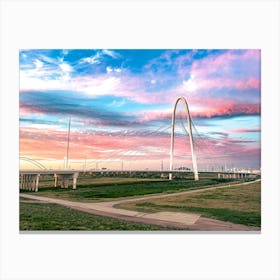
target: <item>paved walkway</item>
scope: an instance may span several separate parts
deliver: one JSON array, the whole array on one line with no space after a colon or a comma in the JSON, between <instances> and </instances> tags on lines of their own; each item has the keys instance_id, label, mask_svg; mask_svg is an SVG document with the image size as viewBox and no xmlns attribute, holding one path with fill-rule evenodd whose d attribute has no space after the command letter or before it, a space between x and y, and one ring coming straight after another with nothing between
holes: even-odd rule
<instances>
[{"instance_id":1,"label":"paved walkway","mask_svg":"<svg viewBox=\"0 0 280 280\"><path fill-rule=\"evenodd\" d=\"M201 230L210 231L208 230L221 231L221 230L228 231L258 231L261 229L257 227L251 227L207 218L200 217L200 215L192 213L174 212L167 212L147 213L129 210L115 208L114 206L121 203L132 202L160 198L189 194L211 190L249 184L253 182L230 185L226 185L182 192L178 193L166 194L148 195L136 198L124 199L116 200L108 202L96 202L94 203L78 202L27 194L20 194L21 197L32 199L43 202L58 204L78 210L98 215L106 216L120 219L130 221L178 228L182 229Z\"/></svg>"}]
</instances>

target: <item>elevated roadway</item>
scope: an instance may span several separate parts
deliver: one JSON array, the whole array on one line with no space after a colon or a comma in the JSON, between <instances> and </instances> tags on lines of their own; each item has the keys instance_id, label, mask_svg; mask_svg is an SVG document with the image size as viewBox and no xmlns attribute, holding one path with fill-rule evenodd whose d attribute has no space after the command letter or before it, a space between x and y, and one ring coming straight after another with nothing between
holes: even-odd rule
<instances>
[{"instance_id":1,"label":"elevated roadway","mask_svg":"<svg viewBox=\"0 0 280 280\"><path fill-rule=\"evenodd\" d=\"M115 170L107 169L95 170L73 169L69 170L69 169L34 169L30 170L19 170L20 180L20 189L33 191L37 192L39 188L39 181L41 175L54 175L54 187L57 187L60 181L61 188L68 188L72 180L72 188L76 190L77 184L77 180L80 173L85 173L102 175L107 176L111 174L117 175L130 174L131 176L135 175L135 176L143 174L158 174L162 178L174 178L174 175L179 174L189 174L193 171L179 170L172 170L174 171L166 170ZM256 177L256 174L241 172L234 173L232 172L199 172L202 173L210 173L217 174L217 178L235 179L241 178L252 178Z\"/></svg>"}]
</instances>

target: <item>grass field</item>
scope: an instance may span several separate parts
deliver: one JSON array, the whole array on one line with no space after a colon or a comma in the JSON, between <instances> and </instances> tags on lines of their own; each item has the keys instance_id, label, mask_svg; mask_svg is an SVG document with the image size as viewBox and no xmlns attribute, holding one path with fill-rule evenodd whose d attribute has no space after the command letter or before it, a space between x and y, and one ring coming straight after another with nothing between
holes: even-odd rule
<instances>
[{"instance_id":1,"label":"grass field","mask_svg":"<svg viewBox=\"0 0 280 280\"><path fill-rule=\"evenodd\" d=\"M194 181L191 175L185 178L180 178L170 181L165 179L155 178L97 177L85 176L81 176L78 180L78 185L76 190L53 187L53 178L50 176L42 176L38 193L32 192L32 195L39 195L75 201L92 202L118 199L124 197L136 197L149 194L164 193L172 193L227 184L229 181L231 185L240 182L226 179L219 179L214 176L201 176L199 181ZM180 195L173 197L162 199L156 199L117 206L146 212L171 211L182 211L199 213L206 217L210 217L226 221L248 225L260 226L260 182L242 187L233 187L229 189L222 189L214 191L207 191L190 195ZM78 211L54 204L40 203L21 198L20 209L20 229L23 230L166 230L166 228L158 226L152 226L122 221L111 218L98 216Z\"/></svg>"},{"instance_id":2,"label":"grass field","mask_svg":"<svg viewBox=\"0 0 280 280\"><path fill-rule=\"evenodd\" d=\"M120 204L116 207L145 212L174 211L198 213L205 217L214 218L220 220L251 226L261 226L261 182L257 182L248 185L240 186L234 186L230 188L211 190L205 191L201 193L195 193L187 195L180 195L167 198L157 199L132 203Z\"/></svg>"},{"instance_id":3,"label":"grass field","mask_svg":"<svg viewBox=\"0 0 280 280\"><path fill-rule=\"evenodd\" d=\"M20 205L20 230L23 231L28 230L32 231L41 230L47 230L54 231L59 230L92 231L121 230L127 230L140 231L144 230L148 231L163 230L174 230L174 228L170 228L153 225L148 225L137 223L122 221L117 219L106 217L98 216L82 212L58 205L46 203L39 203L28 200L21 200Z\"/></svg>"},{"instance_id":4,"label":"grass field","mask_svg":"<svg viewBox=\"0 0 280 280\"><path fill-rule=\"evenodd\" d=\"M72 188L65 189L60 187L54 188L53 185L53 179L51 178L44 181L40 179L39 193L32 193L32 194L64 199L75 201L82 201L86 202L95 201L100 201L116 199L122 197L140 196L149 194L179 192L189 190L195 188L203 188L215 185L223 184L230 181L229 180L223 179L219 179L213 176L202 178L198 181L194 181L192 175L184 179L177 179L170 181L165 179L145 178L120 178L112 177L114 178L106 177L83 177L78 179L78 185L76 190L72 190ZM26 192L25 190L20 192Z\"/></svg>"}]
</instances>

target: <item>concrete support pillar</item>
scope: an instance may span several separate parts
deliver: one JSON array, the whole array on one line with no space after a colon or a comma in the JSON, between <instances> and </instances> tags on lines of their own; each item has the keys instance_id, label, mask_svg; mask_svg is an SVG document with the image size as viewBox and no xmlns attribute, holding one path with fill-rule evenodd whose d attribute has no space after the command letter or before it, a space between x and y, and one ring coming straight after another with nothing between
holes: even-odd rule
<instances>
[{"instance_id":1,"label":"concrete support pillar","mask_svg":"<svg viewBox=\"0 0 280 280\"><path fill-rule=\"evenodd\" d=\"M25 187L25 176L26 175L22 174L22 188L24 191Z\"/></svg>"},{"instance_id":2,"label":"concrete support pillar","mask_svg":"<svg viewBox=\"0 0 280 280\"><path fill-rule=\"evenodd\" d=\"M40 174L20 174L19 179L19 188L23 190L28 190L38 192L39 186L39 184ZM61 188L68 188L71 183L70 179L71 181L73 178L73 189L76 189L77 185L77 180L79 173L80 172L73 172L75 173L59 174L54 174L54 180L55 178L54 186L57 187L59 182L60 184L61 182Z\"/></svg>"},{"instance_id":3,"label":"concrete support pillar","mask_svg":"<svg viewBox=\"0 0 280 280\"><path fill-rule=\"evenodd\" d=\"M25 178L25 189L28 190L28 187L29 175L26 175Z\"/></svg>"},{"instance_id":4,"label":"concrete support pillar","mask_svg":"<svg viewBox=\"0 0 280 280\"><path fill-rule=\"evenodd\" d=\"M173 180L173 174L171 173L169 173L169 180Z\"/></svg>"},{"instance_id":5,"label":"concrete support pillar","mask_svg":"<svg viewBox=\"0 0 280 280\"><path fill-rule=\"evenodd\" d=\"M27 190L28 184L28 175L25 175L24 178L24 189Z\"/></svg>"},{"instance_id":6,"label":"concrete support pillar","mask_svg":"<svg viewBox=\"0 0 280 280\"><path fill-rule=\"evenodd\" d=\"M20 174L19 177L20 181L19 182L19 186L21 190L22 188L22 174Z\"/></svg>"},{"instance_id":7,"label":"concrete support pillar","mask_svg":"<svg viewBox=\"0 0 280 280\"><path fill-rule=\"evenodd\" d=\"M27 175L26 178L26 189L29 190L30 180L30 175Z\"/></svg>"},{"instance_id":8,"label":"concrete support pillar","mask_svg":"<svg viewBox=\"0 0 280 280\"><path fill-rule=\"evenodd\" d=\"M222 178L221 177L221 174L219 172L218 174L218 179Z\"/></svg>"},{"instance_id":9,"label":"concrete support pillar","mask_svg":"<svg viewBox=\"0 0 280 280\"><path fill-rule=\"evenodd\" d=\"M39 182L40 174L37 174L36 177L35 192L38 192L39 184Z\"/></svg>"},{"instance_id":10,"label":"concrete support pillar","mask_svg":"<svg viewBox=\"0 0 280 280\"><path fill-rule=\"evenodd\" d=\"M57 174L54 174L54 187L57 187L57 182L58 178Z\"/></svg>"},{"instance_id":11,"label":"concrete support pillar","mask_svg":"<svg viewBox=\"0 0 280 280\"><path fill-rule=\"evenodd\" d=\"M35 191L37 192L38 191L39 181L40 174L20 174L20 180L19 184L20 189L24 190Z\"/></svg>"},{"instance_id":12,"label":"concrete support pillar","mask_svg":"<svg viewBox=\"0 0 280 280\"><path fill-rule=\"evenodd\" d=\"M22 178L22 189L25 189L25 175L23 173Z\"/></svg>"},{"instance_id":13,"label":"concrete support pillar","mask_svg":"<svg viewBox=\"0 0 280 280\"><path fill-rule=\"evenodd\" d=\"M77 181L77 180L79 173L77 172L73 174L73 189L76 189Z\"/></svg>"},{"instance_id":14,"label":"concrete support pillar","mask_svg":"<svg viewBox=\"0 0 280 280\"><path fill-rule=\"evenodd\" d=\"M67 176L62 176L61 184L61 188L68 188L69 184L69 180L68 176L66 177Z\"/></svg>"},{"instance_id":15,"label":"concrete support pillar","mask_svg":"<svg viewBox=\"0 0 280 280\"><path fill-rule=\"evenodd\" d=\"M30 185L31 191L35 191L36 183L36 179L34 175L32 175L31 178Z\"/></svg>"},{"instance_id":16,"label":"concrete support pillar","mask_svg":"<svg viewBox=\"0 0 280 280\"><path fill-rule=\"evenodd\" d=\"M29 191L32 190L32 178L33 180L32 175L29 175L28 178L28 189Z\"/></svg>"},{"instance_id":17,"label":"concrete support pillar","mask_svg":"<svg viewBox=\"0 0 280 280\"><path fill-rule=\"evenodd\" d=\"M59 177L61 178L60 185L61 188L64 188L64 181L62 176L60 175Z\"/></svg>"},{"instance_id":18,"label":"concrete support pillar","mask_svg":"<svg viewBox=\"0 0 280 280\"><path fill-rule=\"evenodd\" d=\"M35 176L34 175L32 176L31 174L29 184L29 190L34 191L35 189Z\"/></svg>"},{"instance_id":19,"label":"concrete support pillar","mask_svg":"<svg viewBox=\"0 0 280 280\"><path fill-rule=\"evenodd\" d=\"M29 187L30 175L27 175L26 178L26 189L29 190Z\"/></svg>"},{"instance_id":20,"label":"concrete support pillar","mask_svg":"<svg viewBox=\"0 0 280 280\"><path fill-rule=\"evenodd\" d=\"M29 178L29 190L33 191L33 187L35 182L34 181L34 176L30 175Z\"/></svg>"},{"instance_id":21,"label":"concrete support pillar","mask_svg":"<svg viewBox=\"0 0 280 280\"><path fill-rule=\"evenodd\" d=\"M72 174L56 174L55 183L57 185L60 180L60 182L61 189L62 188L68 188L69 186L69 179L73 178L72 177ZM59 181L59 177L60 179Z\"/></svg>"}]
</instances>

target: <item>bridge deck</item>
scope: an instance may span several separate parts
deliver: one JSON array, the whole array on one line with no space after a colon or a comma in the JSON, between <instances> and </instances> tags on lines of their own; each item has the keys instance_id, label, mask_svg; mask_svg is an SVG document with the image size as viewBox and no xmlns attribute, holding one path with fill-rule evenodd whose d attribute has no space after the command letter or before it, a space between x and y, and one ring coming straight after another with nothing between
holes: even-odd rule
<instances>
[{"instance_id":1,"label":"bridge deck","mask_svg":"<svg viewBox=\"0 0 280 280\"><path fill-rule=\"evenodd\" d=\"M173 173L193 173L193 171L185 170L171 170L173 171L167 170L112 170L108 169L102 170L88 170L80 169L64 170L58 169L60 170L52 169L47 170L43 169L39 169L37 170L20 170L19 173L22 174L72 174L77 172L80 173L98 173L102 174L107 173L121 173L119 174L128 173L166 173L164 174ZM224 174L252 174L254 173L242 172L222 172L216 171L206 172L203 171L198 173L208 173L219 174L217 173Z\"/></svg>"}]
</instances>

